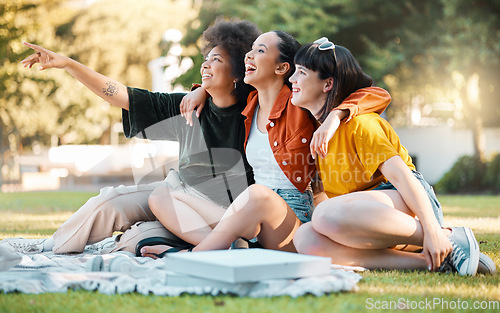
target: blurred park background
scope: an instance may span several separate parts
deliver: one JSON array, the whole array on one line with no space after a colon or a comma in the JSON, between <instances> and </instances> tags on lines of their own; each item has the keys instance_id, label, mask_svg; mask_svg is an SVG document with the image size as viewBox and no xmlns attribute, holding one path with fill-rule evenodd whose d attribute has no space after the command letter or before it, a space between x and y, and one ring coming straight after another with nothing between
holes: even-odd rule
<instances>
[{"instance_id":1,"label":"blurred park background","mask_svg":"<svg viewBox=\"0 0 500 313\"><path fill-rule=\"evenodd\" d=\"M166 169L176 166L176 143L129 140L123 136L120 110L101 100L63 70L50 69L45 71L24 68L19 62L32 53L22 43L28 41L73 58L99 72L130 86L165 92L186 91L194 83L200 82L199 69L203 59L199 51L201 33L218 17L246 19L256 23L263 31L278 29L291 33L302 43L311 42L323 36L351 50L365 71L374 78L376 85L387 89L392 95L392 102L384 115L394 127L425 177L442 193L500 193L500 0L252 0L4 0L0 5L0 187L3 192L42 190L95 190L106 185L130 184L163 178Z\"/></svg>"}]
</instances>

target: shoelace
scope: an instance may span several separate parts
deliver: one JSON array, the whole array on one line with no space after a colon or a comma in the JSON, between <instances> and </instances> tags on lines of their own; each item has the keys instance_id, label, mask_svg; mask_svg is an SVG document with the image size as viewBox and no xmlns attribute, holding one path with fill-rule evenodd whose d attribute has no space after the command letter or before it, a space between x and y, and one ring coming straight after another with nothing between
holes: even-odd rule
<instances>
[{"instance_id":1,"label":"shoelace","mask_svg":"<svg viewBox=\"0 0 500 313\"><path fill-rule=\"evenodd\" d=\"M113 247L115 243L114 241L109 241L111 242L101 243L97 243L87 246L86 249L87 249L98 252L103 250L112 248Z\"/></svg>"},{"instance_id":2,"label":"shoelace","mask_svg":"<svg viewBox=\"0 0 500 313\"><path fill-rule=\"evenodd\" d=\"M458 246L456 242L452 240L450 240L452 245L452 250L445 259L441 265L439 269L440 272L458 272L459 270L457 267L458 263L459 265L460 260L468 258L467 257L467 253L459 246Z\"/></svg>"},{"instance_id":3,"label":"shoelace","mask_svg":"<svg viewBox=\"0 0 500 313\"><path fill-rule=\"evenodd\" d=\"M467 258L465 251L459 247L458 246L453 240L452 243L452 251L450 254L451 258L451 262L458 271L458 268L454 265L459 264L460 259L464 259Z\"/></svg>"},{"instance_id":4,"label":"shoelace","mask_svg":"<svg viewBox=\"0 0 500 313\"><path fill-rule=\"evenodd\" d=\"M456 272L457 271L453 265L452 264L450 257L451 252L445 259L440 266L439 271L439 272L448 273Z\"/></svg>"},{"instance_id":5,"label":"shoelace","mask_svg":"<svg viewBox=\"0 0 500 313\"><path fill-rule=\"evenodd\" d=\"M40 242L32 243L11 243L11 246L13 246L17 252L23 252L27 253L36 251L40 250L39 244L43 244L43 241L38 241Z\"/></svg>"}]
</instances>

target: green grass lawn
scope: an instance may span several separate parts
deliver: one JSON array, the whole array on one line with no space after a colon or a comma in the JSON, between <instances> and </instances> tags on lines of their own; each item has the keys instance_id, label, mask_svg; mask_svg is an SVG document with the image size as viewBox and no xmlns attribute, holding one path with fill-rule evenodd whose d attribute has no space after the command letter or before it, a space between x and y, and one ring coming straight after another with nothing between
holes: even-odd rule
<instances>
[{"instance_id":1,"label":"green grass lawn","mask_svg":"<svg viewBox=\"0 0 500 313\"><path fill-rule=\"evenodd\" d=\"M297 298L283 297L259 299L241 298L229 296L195 296L185 295L178 297L145 296L137 294L115 295L110 296L88 291L69 291L63 294L44 294L38 295L16 294L0 294L0 312L91 312L96 313L125 311L129 313L136 312L292 312L378 312L387 311L384 306L392 306L392 311L401 311L470 312L476 306L487 308L481 312L500 312L500 273L490 276L463 277L453 274L445 274L422 272L388 271L370 271L362 273L363 279L358 283L359 291L349 293L339 293L321 297L307 296ZM22 193L0 194L0 239L11 237L40 238L47 237L81 205L94 194L81 192L49 192L45 193ZM500 266L500 196L439 196L444 208L445 222L448 226L466 226L473 229L480 244L481 250L492 258ZM394 306L400 304L399 310Z\"/></svg>"}]
</instances>

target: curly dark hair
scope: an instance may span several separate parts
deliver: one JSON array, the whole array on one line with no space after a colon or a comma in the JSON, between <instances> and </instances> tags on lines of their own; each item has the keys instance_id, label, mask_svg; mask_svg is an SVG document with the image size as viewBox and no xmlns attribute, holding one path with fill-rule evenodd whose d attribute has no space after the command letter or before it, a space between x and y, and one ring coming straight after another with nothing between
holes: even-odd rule
<instances>
[{"instance_id":1,"label":"curly dark hair","mask_svg":"<svg viewBox=\"0 0 500 313\"><path fill-rule=\"evenodd\" d=\"M246 101L248 94L253 88L243 82L245 71L244 59L247 52L251 50L252 45L255 39L262 33L255 24L246 20L225 20L220 17L216 19L215 23L204 31L202 39L202 46L201 53L205 56L215 47L219 47L225 50L229 55L233 74L237 80L236 87L234 94L239 101Z\"/></svg>"}]
</instances>

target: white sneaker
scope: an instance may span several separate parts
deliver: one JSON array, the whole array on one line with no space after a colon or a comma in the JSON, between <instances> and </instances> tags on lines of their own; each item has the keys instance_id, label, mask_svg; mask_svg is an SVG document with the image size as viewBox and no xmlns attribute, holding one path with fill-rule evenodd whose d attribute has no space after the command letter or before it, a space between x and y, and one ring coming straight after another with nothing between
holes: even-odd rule
<instances>
[{"instance_id":1,"label":"white sneaker","mask_svg":"<svg viewBox=\"0 0 500 313\"><path fill-rule=\"evenodd\" d=\"M129 258L125 256L117 256L111 259L107 265L103 258L99 255L88 260L86 264L86 272L113 272L128 273L128 274L145 272L151 270L146 267L142 267L134 262Z\"/></svg>"},{"instance_id":2,"label":"white sneaker","mask_svg":"<svg viewBox=\"0 0 500 313\"><path fill-rule=\"evenodd\" d=\"M483 253L479 253L479 261L477 271L478 274L495 274L496 272L496 266L492 259Z\"/></svg>"},{"instance_id":3,"label":"white sneaker","mask_svg":"<svg viewBox=\"0 0 500 313\"><path fill-rule=\"evenodd\" d=\"M107 254L113 252L116 248L117 250L116 239L117 235L114 235L114 236L106 238L101 241L94 244L89 245L85 246L85 251L89 251L95 253L103 254Z\"/></svg>"},{"instance_id":4,"label":"white sneaker","mask_svg":"<svg viewBox=\"0 0 500 313\"><path fill-rule=\"evenodd\" d=\"M474 276L477 272L479 261L479 245L471 229L464 227L451 227L452 232L449 237L453 247L452 251L449 255L451 263L460 275L469 275Z\"/></svg>"},{"instance_id":5,"label":"white sneaker","mask_svg":"<svg viewBox=\"0 0 500 313\"><path fill-rule=\"evenodd\" d=\"M6 271L18 264L19 264L22 258L19 254L17 254L14 250L4 246L0 246L0 271Z\"/></svg>"},{"instance_id":6,"label":"white sneaker","mask_svg":"<svg viewBox=\"0 0 500 313\"><path fill-rule=\"evenodd\" d=\"M43 252L45 239L37 239L15 238L8 238L0 241L0 246L4 246L8 247L13 248L15 252L26 254L35 254Z\"/></svg>"},{"instance_id":7,"label":"white sneaker","mask_svg":"<svg viewBox=\"0 0 500 313\"><path fill-rule=\"evenodd\" d=\"M110 272L117 272L131 274L144 272L150 270L146 267L142 267L140 266L135 262L133 262L130 258L123 256L120 256L113 258L110 262L107 270Z\"/></svg>"},{"instance_id":8,"label":"white sneaker","mask_svg":"<svg viewBox=\"0 0 500 313\"><path fill-rule=\"evenodd\" d=\"M86 264L85 268L86 272L97 272L104 271L104 261L102 257L99 255L89 259L86 263Z\"/></svg>"}]
</instances>

